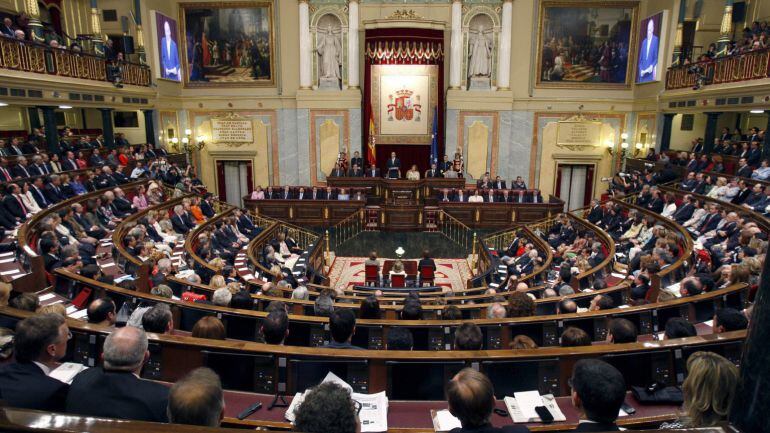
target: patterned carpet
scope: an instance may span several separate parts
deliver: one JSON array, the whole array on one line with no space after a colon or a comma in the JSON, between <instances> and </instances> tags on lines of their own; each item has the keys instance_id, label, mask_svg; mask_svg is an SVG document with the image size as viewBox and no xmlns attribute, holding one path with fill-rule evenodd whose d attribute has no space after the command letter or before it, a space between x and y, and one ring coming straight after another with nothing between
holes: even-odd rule
<instances>
[{"instance_id":1,"label":"patterned carpet","mask_svg":"<svg viewBox=\"0 0 770 433\"><path fill-rule=\"evenodd\" d=\"M435 275L435 284L444 288L445 291L456 291L463 290L467 281L470 277L470 269L466 259L435 259L437 269ZM366 257L336 257L329 272L330 285L334 287L343 286L347 288L356 285L362 285L365 279L364 262Z\"/></svg>"}]
</instances>

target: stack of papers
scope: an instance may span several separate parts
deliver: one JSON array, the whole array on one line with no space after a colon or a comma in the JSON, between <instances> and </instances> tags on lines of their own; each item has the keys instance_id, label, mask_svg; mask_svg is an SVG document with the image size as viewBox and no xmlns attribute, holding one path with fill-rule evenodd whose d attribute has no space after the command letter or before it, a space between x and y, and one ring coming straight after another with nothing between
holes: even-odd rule
<instances>
[{"instance_id":1,"label":"stack of papers","mask_svg":"<svg viewBox=\"0 0 770 433\"><path fill-rule=\"evenodd\" d=\"M534 407L545 406L554 418L554 422L561 422L566 421L566 417L556 403L555 397L551 394L541 396L538 391L514 392L514 397L505 396L504 401L508 411L512 418L514 423L527 423L542 422Z\"/></svg>"},{"instance_id":2,"label":"stack of papers","mask_svg":"<svg viewBox=\"0 0 770 433\"><path fill-rule=\"evenodd\" d=\"M462 427L460 420L454 416L447 409L435 411L432 418L435 432L447 432L453 429Z\"/></svg>"},{"instance_id":3,"label":"stack of papers","mask_svg":"<svg viewBox=\"0 0 770 433\"><path fill-rule=\"evenodd\" d=\"M385 432L388 430L387 417L388 406L389 404L388 399L384 391L376 394L367 394L355 393L350 385L330 371L321 383L330 382L338 384L349 391L353 400L361 404L361 409L358 415L362 433L373 432ZM295 418L295 411L304 400L307 391L294 395L290 405L285 414L285 418L294 424Z\"/></svg>"},{"instance_id":4,"label":"stack of papers","mask_svg":"<svg viewBox=\"0 0 770 433\"><path fill-rule=\"evenodd\" d=\"M62 364L58 367L50 372L49 376L62 382L69 384L71 384L75 376L82 371L86 370L88 367L78 363L67 362Z\"/></svg>"}]
</instances>

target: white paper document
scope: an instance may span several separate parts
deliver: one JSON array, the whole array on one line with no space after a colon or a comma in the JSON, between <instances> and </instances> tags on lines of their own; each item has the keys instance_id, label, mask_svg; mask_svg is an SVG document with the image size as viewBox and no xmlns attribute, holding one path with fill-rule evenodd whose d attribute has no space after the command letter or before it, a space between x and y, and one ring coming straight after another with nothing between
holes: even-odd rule
<instances>
[{"instance_id":1,"label":"white paper document","mask_svg":"<svg viewBox=\"0 0 770 433\"><path fill-rule=\"evenodd\" d=\"M39 301L42 302L46 301L55 297L55 294L53 293L47 293L39 296Z\"/></svg>"},{"instance_id":2,"label":"white paper document","mask_svg":"<svg viewBox=\"0 0 770 433\"><path fill-rule=\"evenodd\" d=\"M555 422L561 422L566 421L566 418L557 404L554 396L550 394L541 396L538 391L516 392L513 397L505 396L504 402L510 415L515 423L525 423L542 422L534 407L545 406L549 411L553 417Z\"/></svg>"},{"instance_id":3,"label":"white paper document","mask_svg":"<svg viewBox=\"0 0 770 433\"><path fill-rule=\"evenodd\" d=\"M454 416L447 409L435 411L435 415L433 418L434 430L437 432L447 432L453 429L462 427L460 420Z\"/></svg>"},{"instance_id":4,"label":"white paper document","mask_svg":"<svg viewBox=\"0 0 770 433\"><path fill-rule=\"evenodd\" d=\"M358 415L362 433L385 432L388 430L387 418L388 408L388 399L384 391L376 394L365 394L355 393L350 385L330 371L321 383L329 382L336 383L351 393L351 398L361 404L361 409ZM304 400L306 392L296 394L293 399L285 414L285 418L292 423L295 421L295 412L297 408Z\"/></svg>"},{"instance_id":5,"label":"white paper document","mask_svg":"<svg viewBox=\"0 0 770 433\"><path fill-rule=\"evenodd\" d=\"M49 376L62 382L69 384L71 384L75 376L82 371L89 368L81 364L77 363L66 362L62 364L58 367L50 372Z\"/></svg>"}]
</instances>

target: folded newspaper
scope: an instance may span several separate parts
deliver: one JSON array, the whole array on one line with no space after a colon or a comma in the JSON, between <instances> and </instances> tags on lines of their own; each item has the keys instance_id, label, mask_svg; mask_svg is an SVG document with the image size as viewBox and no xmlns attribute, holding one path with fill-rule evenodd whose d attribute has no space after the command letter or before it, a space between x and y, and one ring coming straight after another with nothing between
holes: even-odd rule
<instances>
[{"instance_id":1,"label":"folded newspaper","mask_svg":"<svg viewBox=\"0 0 770 433\"><path fill-rule=\"evenodd\" d=\"M330 371L321 383L330 382L338 384L349 391L353 400L361 404L361 409L358 415L362 433L385 432L388 430L387 416L388 410L388 399L384 391L376 394L367 394L355 393L350 385ZM295 412L297 408L303 402L308 390L304 392L300 392L295 395L285 414L285 418L294 424L295 418Z\"/></svg>"},{"instance_id":2,"label":"folded newspaper","mask_svg":"<svg viewBox=\"0 0 770 433\"><path fill-rule=\"evenodd\" d=\"M527 423L542 422L534 408L538 406L545 406L553 417L555 422L561 422L566 421L566 418L556 402L554 396L550 394L540 395L538 391L528 391L524 392L515 392L514 397L504 396L504 402L510 415L515 423Z\"/></svg>"}]
</instances>

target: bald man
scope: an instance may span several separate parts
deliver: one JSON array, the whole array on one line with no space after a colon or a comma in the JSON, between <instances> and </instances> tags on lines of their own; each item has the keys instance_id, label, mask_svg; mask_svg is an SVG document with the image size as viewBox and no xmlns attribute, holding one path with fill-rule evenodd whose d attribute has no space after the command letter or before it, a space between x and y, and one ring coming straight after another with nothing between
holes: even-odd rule
<instances>
[{"instance_id":1,"label":"bald man","mask_svg":"<svg viewBox=\"0 0 770 433\"><path fill-rule=\"evenodd\" d=\"M145 332L138 328L127 326L114 331L106 338L103 348L103 366L90 368L78 374L72 382L66 403L65 412L80 415L167 423L166 410L169 392L167 387L159 383L141 379L140 375L142 368L149 358L148 341Z\"/></svg>"}]
</instances>

